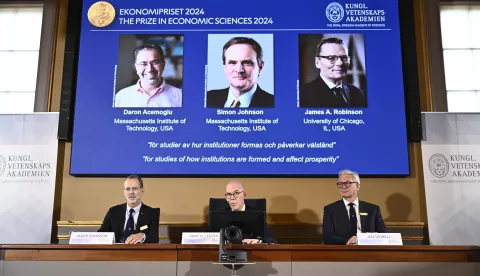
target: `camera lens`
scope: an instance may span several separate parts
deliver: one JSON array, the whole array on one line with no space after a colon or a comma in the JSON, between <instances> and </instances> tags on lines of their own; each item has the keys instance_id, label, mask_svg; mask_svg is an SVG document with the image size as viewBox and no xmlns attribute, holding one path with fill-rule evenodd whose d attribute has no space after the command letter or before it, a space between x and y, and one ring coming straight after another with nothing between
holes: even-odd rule
<instances>
[{"instance_id":1,"label":"camera lens","mask_svg":"<svg viewBox=\"0 0 480 276\"><path fill-rule=\"evenodd\" d=\"M241 243L242 241L242 230L235 226L228 226L224 231L224 235L226 240L227 240L231 243Z\"/></svg>"}]
</instances>

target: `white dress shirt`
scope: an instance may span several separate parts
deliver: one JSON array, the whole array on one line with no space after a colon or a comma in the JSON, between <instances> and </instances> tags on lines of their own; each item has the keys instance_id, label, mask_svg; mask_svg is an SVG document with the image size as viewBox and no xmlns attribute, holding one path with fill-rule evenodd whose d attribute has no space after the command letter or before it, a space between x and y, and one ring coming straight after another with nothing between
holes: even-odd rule
<instances>
[{"instance_id":1,"label":"white dress shirt","mask_svg":"<svg viewBox=\"0 0 480 276\"><path fill-rule=\"evenodd\" d=\"M159 88L151 96L145 92L140 85L140 81L133 85L123 89L118 92L115 97L115 107L126 108L131 107L135 107L139 108L143 107L162 108L167 108L182 107L182 90L173 86L166 84L164 79Z\"/></svg>"},{"instance_id":2,"label":"white dress shirt","mask_svg":"<svg viewBox=\"0 0 480 276\"><path fill-rule=\"evenodd\" d=\"M247 92L242 94L238 99L240 102L240 108L248 108L250 104L254 94L256 92L257 88L257 84L256 84ZM231 87L230 86L227 99L224 105L224 107L231 107L236 98L236 97L233 92Z\"/></svg>"},{"instance_id":3,"label":"white dress shirt","mask_svg":"<svg viewBox=\"0 0 480 276\"><path fill-rule=\"evenodd\" d=\"M361 221L359 211L359 202L358 198L353 202L354 204L354 206L353 206L355 210L357 219L357 233L361 233ZM345 205L347 210L348 217L350 220L350 206L347 204L351 203L345 199L343 199Z\"/></svg>"},{"instance_id":4,"label":"white dress shirt","mask_svg":"<svg viewBox=\"0 0 480 276\"><path fill-rule=\"evenodd\" d=\"M325 83L326 83L329 88L329 89L338 88L342 88L342 83L341 81L339 85L338 83L338 85L332 82L326 78L320 73L320 76Z\"/></svg>"}]
</instances>

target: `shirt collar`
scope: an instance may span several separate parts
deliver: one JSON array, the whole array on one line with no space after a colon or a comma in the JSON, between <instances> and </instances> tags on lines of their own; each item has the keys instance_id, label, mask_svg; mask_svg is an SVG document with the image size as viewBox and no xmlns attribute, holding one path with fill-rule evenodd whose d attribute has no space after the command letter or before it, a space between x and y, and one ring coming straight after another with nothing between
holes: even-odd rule
<instances>
[{"instance_id":1,"label":"shirt collar","mask_svg":"<svg viewBox=\"0 0 480 276\"><path fill-rule=\"evenodd\" d=\"M348 208L351 207L347 204L351 203L344 198L343 201L346 207ZM354 206L359 206L359 200L357 196L357 199L353 202L354 204Z\"/></svg>"},{"instance_id":2,"label":"shirt collar","mask_svg":"<svg viewBox=\"0 0 480 276\"><path fill-rule=\"evenodd\" d=\"M339 87L341 88L343 83L343 81L339 84L337 85L324 77L321 72L320 75L320 76L325 83L326 83L330 90L331 89Z\"/></svg>"},{"instance_id":3,"label":"shirt collar","mask_svg":"<svg viewBox=\"0 0 480 276\"><path fill-rule=\"evenodd\" d=\"M240 102L240 106L238 107L244 108L249 107L250 104L254 94L256 92L258 84L254 84L251 89L245 93L244 93L238 98ZM224 107L230 107L233 103L235 101L236 97L233 92L231 87L229 87L229 90L227 100Z\"/></svg>"},{"instance_id":4,"label":"shirt collar","mask_svg":"<svg viewBox=\"0 0 480 276\"><path fill-rule=\"evenodd\" d=\"M244 202L242 209L238 211L245 211L246 207L245 203ZM232 210L233 212L233 209Z\"/></svg>"},{"instance_id":5,"label":"shirt collar","mask_svg":"<svg viewBox=\"0 0 480 276\"><path fill-rule=\"evenodd\" d=\"M139 211L142 205L142 203L139 204L139 205L134 208L135 214L139 214ZM127 208L126 212L129 216L129 210L133 208L131 208L130 208L127 204Z\"/></svg>"},{"instance_id":6,"label":"shirt collar","mask_svg":"<svg viewBox=\"0 0 480 276\"><path fill-rule=\"evenodd\" d=\"M153 97L159 94L163 91L165 90L166 84L165 79L162 79L162 83L161 84L158 88L150 97ZM144 94L144 93L148 95L145 90L141 87L141 82L142 81L138 80L136 85L137 87L137 92Z\"/></svg>"}]
</instances>

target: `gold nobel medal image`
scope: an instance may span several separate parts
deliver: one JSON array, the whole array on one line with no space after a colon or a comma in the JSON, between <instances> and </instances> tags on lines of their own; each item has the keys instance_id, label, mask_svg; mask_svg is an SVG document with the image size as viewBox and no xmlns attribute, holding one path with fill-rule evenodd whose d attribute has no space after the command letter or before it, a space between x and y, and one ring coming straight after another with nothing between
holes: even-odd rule
<instances>
[{"instance_id":1,"label":"gold nobel medal image","mask_svg":"<svg viewBox=\"0 0 480 276\"><path fill-rule=\"evenodd\" d=\"M113 6L109 3L104 1L100 1L95 3L89 8L88 13L88 19L91 24L97 27L105 27L111 24L113 21L115 17L115 10Z\"/></svg>"}]
</instances>

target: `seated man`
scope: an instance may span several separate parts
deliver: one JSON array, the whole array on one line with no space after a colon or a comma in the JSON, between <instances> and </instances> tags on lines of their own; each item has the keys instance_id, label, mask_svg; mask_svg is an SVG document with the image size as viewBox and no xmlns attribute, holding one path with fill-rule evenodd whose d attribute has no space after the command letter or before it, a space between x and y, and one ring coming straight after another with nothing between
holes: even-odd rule
<instances>
[{"instance_id":1,"label":"seated man","mask_svg":"<svg viewBox=\"0 0 480 276\"><path fill-rule=\"evenodd\" d=\"M229 205L224 211L262 211L264 210L259 210L247 205L244 200L247 196L244 186L240 181L232 180L227 184L226 189L225 197ZM270 228L265 224L264 232L264 236L263 240L257 239L244 239L243 243L249 244L266 243L278 243L273 234Z\"/></svg>"},{"instance_id":2,"label":"seated man","mask_svg":"<svg viewBox=\"0 0 480 276\"><path fill-rule=\"evenodd\" d=\"M141 198L144 192L143 180L138 175L129 175L124 182L124 195L127 201L126 203L114 206L109 209L98 232L114 232L117 243L133 244L142 243L159 243L159 210L149 207L141 202Z\"/></svg>"},{"instance_id":3,"label":"seated man","mask_svg":"<svg viewBox=\"0 0 480 276\"><path fill-rule=\"evenodd\" d=\"M347 170L341 170L339 176L337 186L343 199L330 204L324 207L323 226L323 235L324 243L328 245L348 245L357 243L357 232L369 232L386 233L386 227L381 214L379 206L366 202L358 200L358 192L360 189L360 179L358 173Z\"/></svg>"}]
</instances>

